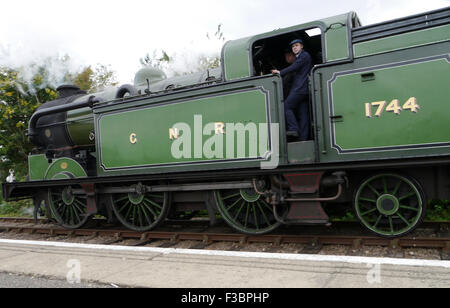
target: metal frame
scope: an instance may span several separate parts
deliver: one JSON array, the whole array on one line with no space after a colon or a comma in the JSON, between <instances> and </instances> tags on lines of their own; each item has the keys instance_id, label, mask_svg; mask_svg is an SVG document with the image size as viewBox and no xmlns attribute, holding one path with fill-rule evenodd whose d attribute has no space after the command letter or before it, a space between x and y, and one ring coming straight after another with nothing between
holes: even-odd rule
<instances>
[{"instance_id":1,"label":"metal frame","mask_svg":"<svg viewBox=\"0 0 450 308\"><path fill-rule=\"evenodd\" d=\"M134 175L120 176L96 177L62 180L52 180L42 181L24 182L2 183L3 198L7 201L28 198L32 197L39 189L57 186L78 185L89 183L107 185L121 183L132 183L154 181L169 181L180 180L186 183L201 183L201 181L215 180L219 179L223 181L241 179L240 183L243 183L242 179L266 176L277 175L294 172L299 170L299 165L290 165L273 170L251 169L227 170L214 172L206 171L187 172L167 174ZM381 165L385 169L411 167L445 165L450 166L450 156L443 157L431 157L419 158L379 160L344 162L325 164L313 164L301 167L302 172L317 171L341 170L378 169ZM21 189L20 193L12 196L12 192L17 189ZM180 186L181 183L176 186Z\"/></svg>"}]
</instances>

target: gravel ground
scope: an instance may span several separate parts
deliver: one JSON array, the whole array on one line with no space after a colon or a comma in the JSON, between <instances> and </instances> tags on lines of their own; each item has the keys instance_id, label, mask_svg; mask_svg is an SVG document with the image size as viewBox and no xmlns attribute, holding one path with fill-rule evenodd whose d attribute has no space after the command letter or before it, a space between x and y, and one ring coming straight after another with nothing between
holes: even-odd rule
<instances>
[{"instance_id":1,"label":"gravel ground","mask_svg":"<svg viewBox=\"0 0 450 308\"><path fill-rule=\"evenodd\" d=\"M365 246L355 249L350 246L328 245L321 247L312 247L308 245L298 244L283 244L279 245L263 243L257 243L243 244L231 242L221 242L205 245L201 242L197 241L182 241L177 243L161 240L148 242L144 247L167 247L189 249L200 249L234 251L263 252L276 253L301 253L325 255L343 255L373 257L388 257L414 259L441 260L441 254L439 249L408 248L402 249L392 249L387 247ZM116 241L113 237L101 236L97 237L87 236L54 236L39 234L31 234L11 232L0 232L0 239L36 240L41 241L56 241L77 243L98 244L109 244L130 246L134 246L140 242L139 240L129 239L120 241ZM414 235L419 236L435 237L433 230L423 229L417 229ZM40 226L48 228L49 224L41 225L13 223L9 223L6 225L19 225L24 227L31 226L36 227ZM0 222L0 226L7 224Z\"/></svg>"}]
</instances>

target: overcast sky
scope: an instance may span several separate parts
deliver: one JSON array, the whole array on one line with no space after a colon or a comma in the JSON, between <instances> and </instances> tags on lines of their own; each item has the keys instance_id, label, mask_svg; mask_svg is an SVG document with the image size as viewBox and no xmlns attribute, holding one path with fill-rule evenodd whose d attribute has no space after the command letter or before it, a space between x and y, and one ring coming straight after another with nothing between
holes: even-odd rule
<instances>
[{"instance_id":1,"label":"overcast sky","mask_svg":"<svg viewBox=\"0 0 450 308\"><path fill-rule=\"evenodd\" d=\"M201 52L220 52L221 43L206 40L206 33L214 34L218 24L223 24L223 31L227 40L234 39L303 23L351 11L357 12L363 25L374 23L449 6L450 0L321 0L168 0L164 1L144 0L79 0L75 1L57 0L5 0L1 2L0 25L0 64L23 65L47 56L51 56L68 54L76 65L94 65L98 63L109 65L116 73L120 83L128 83L134 78L134 74L140 67L139 59L154 50L163 49L170 53L183 54L188 59Z\"/></svg>"}]
</instances>

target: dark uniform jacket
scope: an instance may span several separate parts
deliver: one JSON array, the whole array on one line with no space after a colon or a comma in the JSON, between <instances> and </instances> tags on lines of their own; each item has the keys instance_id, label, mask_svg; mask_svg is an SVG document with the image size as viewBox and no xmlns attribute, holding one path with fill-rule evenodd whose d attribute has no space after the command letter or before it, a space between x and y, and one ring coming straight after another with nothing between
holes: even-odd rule
<instances>
[{"instance_id":1,"label":"dark uniform jacket","mask_svg":"<svg viewBox=\"0 0 450 308\"><path fill-rule=\"evenodd\" d=\"M308 77L311 71L312 67L312 61L311 57L307 51L303 50L297 56L296 61L288 67L280 71L281 76L284 76L289 73L294 72L294 78L292 82L292 87L290 93L294 92L298 94L309 94L308 81Z\"/></svg>"},{"instance_id":2,"label":"dark uniform jacket","mask_svg":"<svg viewBox=\"0 0 450 308\"><path fill-rule=\"evenodd\" d=\"M282 75L283 87L284 98L285 100L288 96L291 90L295 75L295 72L289 72L291 73L286 73L283 77Z\"/></svg>"}]
</instances>

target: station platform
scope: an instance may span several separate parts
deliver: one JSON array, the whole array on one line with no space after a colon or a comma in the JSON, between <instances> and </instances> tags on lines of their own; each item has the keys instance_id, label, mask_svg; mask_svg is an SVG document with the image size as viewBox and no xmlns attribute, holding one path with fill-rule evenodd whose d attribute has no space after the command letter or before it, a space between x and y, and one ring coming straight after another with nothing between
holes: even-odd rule
<instances>
[{"instance_id":1,"label":"station platform","mask_svg":"<svg viewBox=\"0 0 450 308\"><path fill-rule=\"evenodd\" d=\"M163 248L100 245L37 241L8 240L2 239L0 243L0 272L66 279L72 283L94 282L132 287L169 288L317 288L366 287L372 288L395 287L409 288L414 287L450 287L450 261L437 261L317 255L285 254Z\"/></svg>"}]
</instances>

